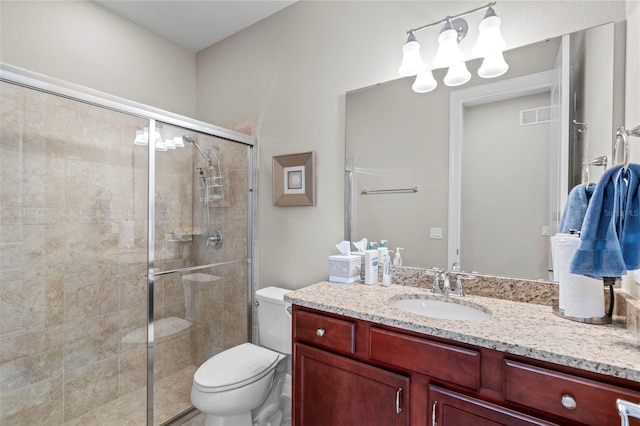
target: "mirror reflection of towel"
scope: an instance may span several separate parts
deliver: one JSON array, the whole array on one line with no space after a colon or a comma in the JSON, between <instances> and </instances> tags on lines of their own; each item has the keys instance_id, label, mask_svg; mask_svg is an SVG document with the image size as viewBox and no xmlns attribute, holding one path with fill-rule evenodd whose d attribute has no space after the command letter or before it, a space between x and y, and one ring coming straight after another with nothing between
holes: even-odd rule
<instances>
[{"instance_id":1,"label":"mirror reflection of towel","mask_svg":"<svg viewBox=\"0 0 640 426\"><path fill-rule=\"evenodd\" d=\"M580 184L576 186L570 191L561 219L558 231L558 233L568 233L572 230L581 230L588 206L590 200L593 194L596 184L592 183Z\"/></svg>"},{"instance_id":2,"label":"mirror reflection of towel","mask_svg":"<svg viewBox=\"0 0 640 426\"><path fill-rule=\"evenodd\" d=\"M626 171L622 166L614 166L606 172L596 187L588 206L582 228L580 245L572 261L570 269L571 273L586 275L596 278L611 277L620 277L628 271L640 268L640 165L631 163Z\"/></svg>"}]
</instances>

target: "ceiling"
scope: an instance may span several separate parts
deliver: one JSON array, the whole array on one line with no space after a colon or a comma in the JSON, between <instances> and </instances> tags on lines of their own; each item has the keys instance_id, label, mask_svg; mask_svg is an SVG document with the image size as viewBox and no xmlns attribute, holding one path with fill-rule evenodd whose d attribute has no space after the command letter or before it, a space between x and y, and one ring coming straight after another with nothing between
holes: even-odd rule
<instances>
[{"instance_id":1,"label":"ceiling","mask_svg":"<svg viewBox=\"0 0 640 426\"><path fill-rule=\"evenodd\" d=\"M229 36L244 29L294 3L297 0L181 0L93 0L97 3L119 15L166 38L187 49L197 52L220 41Z\"/></svg>"}]
</instances>

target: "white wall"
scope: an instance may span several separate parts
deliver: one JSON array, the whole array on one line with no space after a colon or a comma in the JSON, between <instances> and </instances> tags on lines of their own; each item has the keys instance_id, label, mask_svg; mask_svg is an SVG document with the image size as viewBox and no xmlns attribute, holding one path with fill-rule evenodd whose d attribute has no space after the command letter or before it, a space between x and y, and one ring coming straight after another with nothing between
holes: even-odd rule
<instances>
[{"instance_id":1,"label":"white wall","mask_svg":"<svg viewBox=\"0 0 640 426\"><path fill-rule=\"evenodd\" d=\"M407 30L477 6L477 2L423 1L301 1L197 55L194 66L192 54L89 1L0 2L0 61L174 112L199 118L215 124L260 114L259 235L259 285L279 284L293 289L327 277L327 256L335 251L333 244L343 238L344 95L346 91L396 78ZM607 22L624 20L627 15L636 23L632 30L636 48L631 54L635 59L633 68L638 76L638 6L636 0L625 9L625 1L525 1L505 0L496 5L496 12L503 20L503 34L510 48ZM314 207L272 207L271 202L271 156L279 154L315 150L318 154L318 205ZM419 32L425 58L434 56L438 28ZM477 27L478 16L468 19L472 30ZM636 95L634 112L640 111ZM633 93L638 93L638 84L635 80Z\"/></svg>"},{"instance_id":2,"label":"white wall","mask_svg":"<svg viewBox=\"0 0 640 426\"><path fill-rule=\"evenodd\" d=\"M9 1L1 0L0 5L0 61L66 81L187 116L195 116L195 54L172 43L92 2L86 1Z\"/></svg>"},{"instance_id":3,"label":"white wall","mask_svg":"<svg viewBox=\"0 0 640 426\"><path fill-rule=\"evenodd\" d=\"M197 113L199 119L218 123L255 114L260 115L259 230L258 283L260 287L277 284L293 289L327 278L327 256L336 252L334 244L343 238L344 144L344 95L347 91L396 78L407 30L477 6L477 2L405 1L327 1L319 2L302 0L240 33L198 53L196 65L197 77ZM625 19L625 2L577 1L500 1L495 11L503 20L503 33L508 49L599 24ZM314 207L273 207L271 200L271 156L309 150L318 152L318 205ZM438 29L434 28L417 33L424 57L434 57ZM472 34L482 16L469 16L470 30ZM464 47L468 54L471 46Z\"/></svg>"}]
</instances>

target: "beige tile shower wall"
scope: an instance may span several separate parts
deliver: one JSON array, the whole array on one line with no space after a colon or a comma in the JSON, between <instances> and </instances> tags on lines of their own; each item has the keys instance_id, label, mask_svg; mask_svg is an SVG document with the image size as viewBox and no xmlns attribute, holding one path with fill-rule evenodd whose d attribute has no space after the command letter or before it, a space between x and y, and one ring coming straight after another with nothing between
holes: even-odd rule
<instances>
[{"instance_id":1,"label":"beige tile shower wall","mask_svg":"<svg viewBox=\"0 0 640 426\"><path fill-rule=\"evenodd\" d=\"M215 152L220 161L222 176L224 180L224 201L211 201L207 207L209 216L208 223L202 203L203 189L196 184L194 200L194 226L197 234L194 239L195 264L202 264L247 259L248 217L247 146L210 137L199 135L197 141L205 152L212 146L220 146L219 150ZM200 364L213 355L223 350L247 341L247 278L248 264L243 262L214 268L206 272L217 279L207 283L192 283L192 293L200 296L192 300L198 305L193 309L194 320L194 355L196 364ZM207 244L205 237L215 230L222 231L224 239L222 247L217 249ZM194 155L194 170L207 167L207 162L200 155ZM217 162L213 163L217 171Z\"/></svg>"},{"instance_id":2,"label":"beige tile shower wall","mask_svg":"<svg viewBox=\"0 0 640 426\"><path fill-rule=\"evenodd\" d=\"M144 385L146 376L144 352L121 353L121 339L127 332L146 324L145 236L146 200L146 153L134 150L132 139L136 129L144 125L144 120L8 84L3 82L0 87L1 130L0 137L0 424L60 424ZM127 220L134 223L134 247L123 248L123 225ZM160 307L173 312L177 309L172 302ZM171 284L166 284L165 291L171 294Z\"/></svg>"}]
</instances>

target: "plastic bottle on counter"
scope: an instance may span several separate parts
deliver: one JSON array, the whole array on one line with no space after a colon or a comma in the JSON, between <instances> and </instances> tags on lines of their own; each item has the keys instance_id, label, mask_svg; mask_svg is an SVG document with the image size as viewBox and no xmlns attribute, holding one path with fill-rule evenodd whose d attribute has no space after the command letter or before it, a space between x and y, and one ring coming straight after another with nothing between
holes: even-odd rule
<instances>
[{"instance_id":1,"label":"plastic bottle on counter","mask_svg":"<svg viewBox=\"0 0 640 426\"><path fill-rule=\"evenodd\" d=\"M378 257L379 264L382 265L383 260L385 255L389 254L388 246L387 248L386 244L389 240L380 240L380 244L378 248L377 247Z\"/></svg>"},{"instance_id":2,"label":"plastic bottle on counter","mask_svg":"<svg viewBox=\"0 0 640 426\"><path fill-rule=\"evenodd\" d=\"M378 279L378 255L377 251L375 247L376 242L371 242L368 249L365 253L365 284L369 285L377 283Z\"/></svg>"},{"instance_id":3,"label":"plastic bottle on counter","mask_svg":"<svg viewBox=\"0 0 640 426\"><path fill-rule=\"evenodd\" d=\"M402 259L401 255L400 250L404 250L404 248L398 247L396 249L395 256L393 262L393 266L402 266Z\"/></svg>"},{"instance_id":4,"label":"plastic bottle on counter","mask_svg":"<svg viewBox=\"0 0 640 426\"><path fill-rule=\"evenodd\" d=\"M382 262L383 274L383 278L382 285L385 287L389 287L391 283L391 277L392 271L391 260L387 250L387 252L384 255Z\"/></svg>"}]
</instances>

